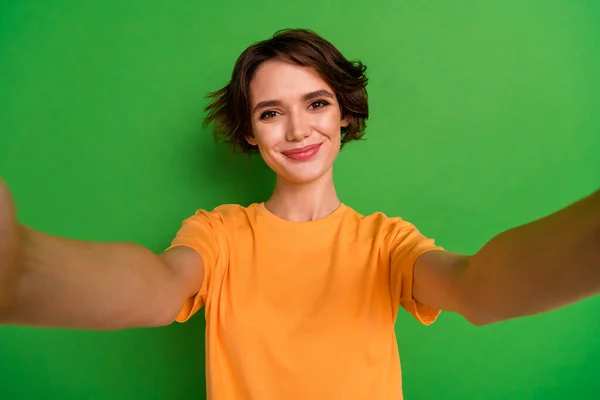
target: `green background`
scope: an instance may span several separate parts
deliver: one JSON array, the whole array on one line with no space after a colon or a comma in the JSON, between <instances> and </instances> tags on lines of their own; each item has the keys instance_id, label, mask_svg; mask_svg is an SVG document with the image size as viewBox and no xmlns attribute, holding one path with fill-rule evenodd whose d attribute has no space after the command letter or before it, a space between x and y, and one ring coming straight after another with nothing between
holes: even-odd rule
<instances>
[{"instance_id":1,"label":"green background","mask_svg":"<svg viewBox=\"0 0 600 400\"><path fill-rule=\"evenodd\" d=\"M371 116L366 140L345 147L336 165L337 188L344 202L364 213L382 211L409 219L449 250L472 253L495 233L554 211L596 189L600 183L600 11L599 1L406 1L402 0L240 1L5 1L0 2L0 172L15 193L20 221L49 233L88 240L135 241L159 252L168 244L182 220L196 210L230 202L246 204L267 198L273 179L261 160L231 155L226 147L213 143L210 131L201 128L206 93L226 83L235 59L246 46L286 27L310 27L335 43L349 58L359 58L368 65ZM596 399L600 390L597 368L600 362L600 298L593 298L554 312L485 327L472 327L457 315L445 314L431 327L420 326L403 311L397 325L406 399ZM188 324L107 333L6 327L0 328L0 399L204 399L204 322L200 312Z\"/></svg>"}]
</instances>

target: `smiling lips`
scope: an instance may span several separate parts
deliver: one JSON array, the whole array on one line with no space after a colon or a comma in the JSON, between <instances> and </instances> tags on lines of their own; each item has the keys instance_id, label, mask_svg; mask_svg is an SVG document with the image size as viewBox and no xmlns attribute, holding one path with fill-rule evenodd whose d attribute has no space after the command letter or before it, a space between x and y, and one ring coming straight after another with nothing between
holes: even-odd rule
<instances>
[{"instance_id":1,"label":"smiling lips","mask_svg":"<svg viewBox=\"0 0 600 400\"><path fill-rule=\"evenodd\" d=\"M296 149L292 149L287 151L282 152L285 156L293 160L298 161L304 161L308 160L318 153L318 152L322 144L314 144L316 145L311 145Z\"/></svg>"}]
</instances>

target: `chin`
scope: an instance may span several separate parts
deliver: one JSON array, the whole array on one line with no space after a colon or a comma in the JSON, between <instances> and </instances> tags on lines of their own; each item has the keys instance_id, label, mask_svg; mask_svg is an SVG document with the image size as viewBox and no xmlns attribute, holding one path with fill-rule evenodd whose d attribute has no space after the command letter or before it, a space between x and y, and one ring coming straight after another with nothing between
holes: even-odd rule
<instances>
[{"instance_id":1,"label":"chin","mask_svg":"<svg viewBox=\"0 0 600 400\"><path fill-rule=\"evenodd\" d=\"M288 168L278 171L277 172L278 178L291 183L298 184L306 184L314 182L326 176L331 169L331 166L323 166L310 168L306 167L292 168Z\"/></svg>"},{"instance_id":2,"label":"chin","mask_svg":"<svg viewBox=\"0 0 600 400\"><path fill-rule=\"evenodd\" d=\"M279 178L284 180L287 182L297 184L308 184L318 180L324 175L311 174L313 175L305 174L300 175L298 174L291 175L289 174L278 175Z\"/></svg>"}]
</instances>

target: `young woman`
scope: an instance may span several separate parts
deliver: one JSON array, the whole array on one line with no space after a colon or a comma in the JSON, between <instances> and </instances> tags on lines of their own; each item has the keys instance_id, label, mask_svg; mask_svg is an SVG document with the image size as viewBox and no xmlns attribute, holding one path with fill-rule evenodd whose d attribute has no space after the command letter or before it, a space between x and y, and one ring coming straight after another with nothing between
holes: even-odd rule
<instances>
[{"instance_id":1,"label":"young woman","mask_svg":"<svg viewBox=\"0 0 600 400\"><path fill-rule=\"evenodd\" d=\"M275 190L265 202L248 206L224 205L210 211L200 210L184 221L171 246L159 255L132 243L92 243L51 236L17 223L7 188L0 189L0 320L6 324L103 330L162 325L185 321L203 307L207 323L207 384L210 399L364 399L402 399L401 370L393 324L400 307L424 324L432 324L442 310L460 313L472 324L481 325L551 310L600 293L600 191L590 195L549 216L499 234L473 255L462 255L443 250L408 221L380 213L362 216L338 198L333 181L332 166L343 144L362 138L368 113L364 65L346 60L333 45L309 30L287 30L249 47L237 60L229 85L214 93L206 121L214 124L216 136L244 152L258 152L277 176Z\"/></svg>"}]
</instances>

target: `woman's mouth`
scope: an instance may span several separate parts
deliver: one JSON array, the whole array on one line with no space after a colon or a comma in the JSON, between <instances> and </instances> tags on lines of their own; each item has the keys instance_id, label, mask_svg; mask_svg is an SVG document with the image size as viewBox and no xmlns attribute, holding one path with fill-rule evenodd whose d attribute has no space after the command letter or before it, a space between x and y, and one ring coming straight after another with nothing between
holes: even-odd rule
<instances>
[{"instance_id":1,"label":"woman's mouth","mask_svg":"<svg viewBox=\"0 0 600 400\"><path fill-rule=\"evenodd\" d=\"M310 145L300 148L287 150L282 152L285 156L295 161L306 161L310 159L315 156L318 152L322 144L313 144L315 145Z\"/></svg>"}]
</instances>

